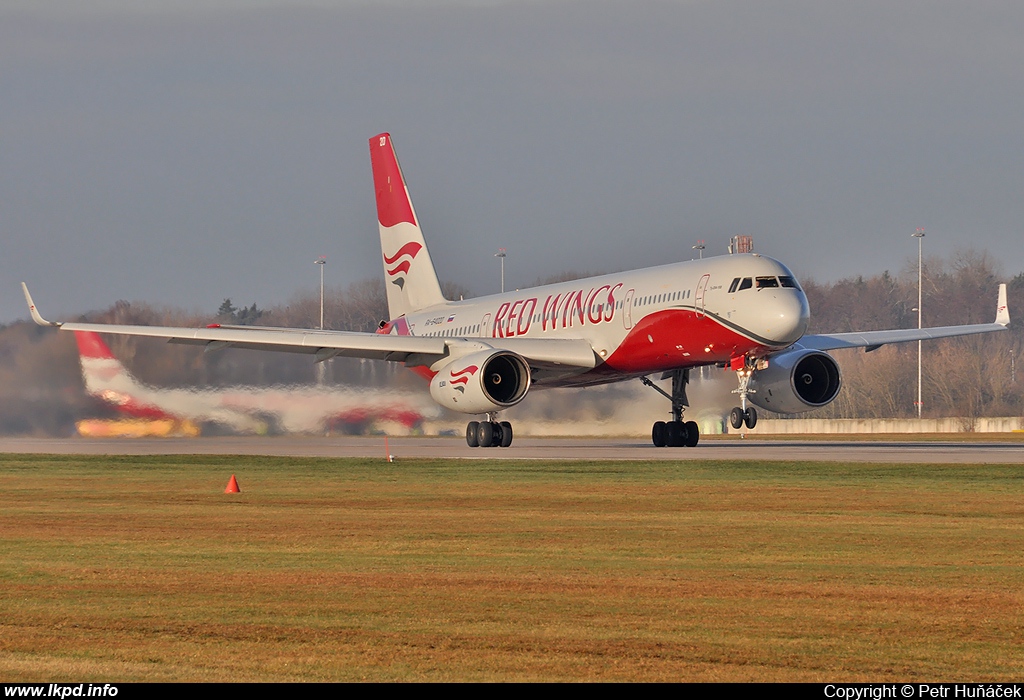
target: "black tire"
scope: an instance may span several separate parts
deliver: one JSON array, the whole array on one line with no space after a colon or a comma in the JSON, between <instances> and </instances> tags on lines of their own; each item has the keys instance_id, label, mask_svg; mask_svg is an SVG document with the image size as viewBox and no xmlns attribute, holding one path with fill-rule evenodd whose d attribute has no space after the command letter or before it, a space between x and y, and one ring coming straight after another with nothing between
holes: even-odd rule
<instances>
[{"instance_id":1,"label":"black tire","mask_svg":"<svg viewBox=\"0 0 1024 700\"><path fill-rule=\"evenodd\" d=\"M694 447L698 444L699 438L699 428L696 422L692 421L685 422L686 432L686 441L685 446L690 447Z\"/></svg>"},{"instance_id":2,"label":"black tire","mask_svg":"<svg viewBox=\"0 0 1024 700\"><path fill-rule=\"evenodd\" d=\"M494 424L489 421L481 421L478 425L477 441L479 446L484 447L490 447L493 445L494 431Z\"/></svg>"},{"instance_id":3,"label":"black tire","mask_svg":"<svg viewBox=\"0 0 1024 700\"><path fill-rule=\"evenodd\" d=\"M500 445L501 447L506 448L511 445L513 438L513 432L512 425L506 421L500 423L502 431Z\"/></svg>"},{"instance_id":4,"label":"black tire","mask_svg":"<svg viewBox=\"0 0 1024 700\"><path fill-rule=\"evenodd\" d=\"M666 446L666 423L662 421L659 421L654 423L652 430L652 440L655 447L662 447Z\"/></svg>"},{"instance_id":5,"label":"black tire","mask_svg":"<svg viewBox=\"0 0 1024 700\"><path fill-rule=\"evenodd\" d=\"M681 447L685 445L686 440L686 436L684 424L679 421L672 421L667 423L666 436L666 442L669 447Z\"/></svg>"},{"instance_id":6,"label":"black tire","mask_svg":"<svg viewBox=\"0 0 1024 700\"><path fill-rule=\"evenodd\" d=\"M466 431L466 440L469 447L474 448L479 446L478 438L479 424L477 421L472 421L468 423Z\"/></svg>"},{"instance_id":7,"label":"black tire","mask_svg":"<svg viewBox=\"0 0 1024 700\"><path fill-rule=\"evenodd\" d=\"M730 413L730 423L733 429L739 430L743 427L745 415L743 411L738 407L734 407Z\"/></svg>"},{"instance_id":8,"label":"black tire","mask_svg":"<svg viewBox=\"0 0 1024 700\"><path fill-rule=\"evenodd\" d=\"M747 407L744 417L744 421L748 429L754 429L757 422L757 413L755 407Z\"/></svg>"}]
</instances>

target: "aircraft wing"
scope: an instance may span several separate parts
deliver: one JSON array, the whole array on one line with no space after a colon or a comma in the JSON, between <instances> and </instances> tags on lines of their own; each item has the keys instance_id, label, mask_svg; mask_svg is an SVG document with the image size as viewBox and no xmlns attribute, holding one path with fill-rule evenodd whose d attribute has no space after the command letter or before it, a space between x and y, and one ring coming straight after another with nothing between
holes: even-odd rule
<instances>
[{"instance_id":1,"label":"aircraft wing","mask_svg":"<svg viewBox=\"0 0 1024 700\"><path fill-rule=\"evenodd\" d=\"M231 347L301 353L314 355L318 361L343 356L404 362L408 366L431 366L440 361L479 350L491 348L512 351L524 357L532 366L559 371L592 369L597 364L596 355L590 343L581 339L483 338L431 337L368 333L263 327L219 326L192 328L63 322L51 322L44 319L37 310L26 286L21 284L34 321L40 325L51 326L70 331L87 331L125 335L164 338L170 342L203 346L207 351Z\"/></svg>"},{"instance_id":2,"label":"aircraft wing","mask_svg":"<svg viewBox=\"0 0 1024 700\"><path fill-rule=\"evenodd\" d=\"M912 329L887 330L803 336L796 345L805 348L825 351L839 349L864 347L868 353L886 344L977 334L1005 330L1010 323L1006 294L1006 284L1000 284L998 297L996 318L994 323Z\"/></svg>"}]
</instances>

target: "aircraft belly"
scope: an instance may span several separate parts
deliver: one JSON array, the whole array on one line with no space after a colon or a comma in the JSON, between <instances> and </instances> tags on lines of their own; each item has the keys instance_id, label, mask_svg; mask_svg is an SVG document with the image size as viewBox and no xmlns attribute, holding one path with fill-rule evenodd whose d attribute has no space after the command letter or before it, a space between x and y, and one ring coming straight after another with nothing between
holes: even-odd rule
<instances>
[{"instance_id":1,"label":"aircraft belly","mask_svg":"<svg viewBox=\"0 0 1024 700\"><path fill-rule=\"evenodd\" d=\"M765 346L720 323L708 315L689 309L668 309L647 315L634 326L602 366L594 371L639 375L679 368L691 367L728 361L731 357L764 350Z\"/></svg>"}]
</instances>

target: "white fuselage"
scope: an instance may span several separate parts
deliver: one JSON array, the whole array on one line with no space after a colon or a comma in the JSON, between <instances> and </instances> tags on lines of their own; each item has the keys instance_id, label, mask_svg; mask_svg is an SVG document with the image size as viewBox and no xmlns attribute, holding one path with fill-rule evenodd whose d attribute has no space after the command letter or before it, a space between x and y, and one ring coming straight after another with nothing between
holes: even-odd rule
<instances>
[{"instance_id":1,"label":"white fuselage","mask_svg":"<svg viewBox=\"0 0 1024 700\"><path fill-rule=\"evenodd\" d=\"M663 370L729 362L733 358L746 355L759 356L796 343L806 330L809 317L808 301L789 270L777 261L754 253L716 257L612 274L429 307L393 323L393 333L460 338L517 338L586 339L600 359L595 370L557 383L569 385L596 384Z\"/></svg>"}]
</instances>

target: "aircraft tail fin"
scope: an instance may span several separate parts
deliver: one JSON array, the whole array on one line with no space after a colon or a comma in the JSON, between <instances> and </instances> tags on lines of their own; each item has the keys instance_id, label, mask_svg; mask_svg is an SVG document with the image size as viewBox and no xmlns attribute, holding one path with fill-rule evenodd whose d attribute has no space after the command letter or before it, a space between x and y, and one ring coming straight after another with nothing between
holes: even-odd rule
<instances>
[{"instance_id":1,"label":"aircraft tail fin","mask_svg":"<svg viewBox=\"0 0 1024 700\"><path fill-rule=\"evenodd\" d=\"M100 337L97 333L89 331L74 331L76 342L78 346L80 357L83 359L90 359L108 360L120 363L116 359L109 347Z\"/></svg>"},{"instance_id":2,"label":"aircraft tail fin","mask_svg":"<svg viewBox=\"0 0 1024 700\"><path fill-rule=\"evenodd\" d=\"M138 382L122 363L114 356L110 349L97 333L90 331L74 331L81 362L83 379L89 394L120 405L126 403L126 400L112 400L112 397L128 396L136 391L140 386Z\"/></svg>"},{"instance_id":3,"label":"aircraft tail fin","mask_svg":"<svg viewBox=\"0 0 1024 700\"><path fill-rule=\"evenodd\" d=\"M445 302L433 265L417 220L404 178L388 133L383 133L373 137L369 141L388 303L391 319Z\"/></svg>"}]
</instances>

